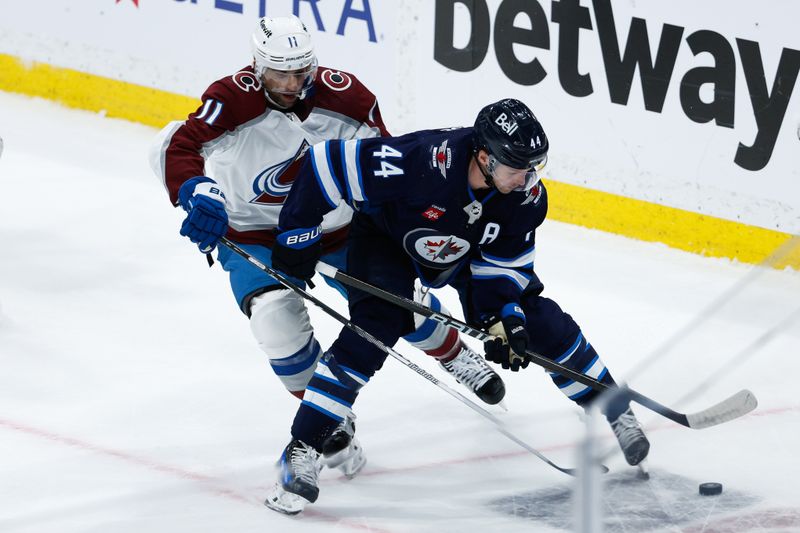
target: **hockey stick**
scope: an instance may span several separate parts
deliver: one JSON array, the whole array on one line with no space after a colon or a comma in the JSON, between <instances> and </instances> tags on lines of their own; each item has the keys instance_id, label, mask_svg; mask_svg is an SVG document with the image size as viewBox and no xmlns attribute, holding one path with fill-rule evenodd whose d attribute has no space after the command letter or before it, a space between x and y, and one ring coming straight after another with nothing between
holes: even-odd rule
<instances>
[{"instance_id":1,"label":"hockey stick","mask_svg":"<svg viewBox=\"0 0 800 533\"><path fill-rule=\"evenodd\" d=\"M625 391L630 399L675 422L693 429L702 429L724 423L747 414L757 406L757 401L753 393L745 389L714 405L696 413L686 414L678 412L624 385L620 388ZM320 262L315 266L318 272L344 284L393 303L407 310L443 324L484 342L495 337L484 331L473 327L462 321L447 315L439 313L417 302L394 294L343 273L333 266ZM526 350L526 353L534 363L546 369L588 386L597 391L603 391L614 387L548 359L534 351Z\"/></svg>"},{"instance_id":2,"label":"hockey stick","mask_svg":"<svg viewBox=\"0 0 800 533\"><path fill-rule=\"evenodd\" d=\"M220 242L258 268L267 273L288 289L293 291L305 299L313 303L330 316L378 348L461 402L494 424L497 430L508 438L552 467L568 475L577 476L577 470L559 466L537 450L519 438L506 428L504 423L492 414L440 381L434 376L391 348L387 346L364 329L353 323L342 315L294 283L282 273L266 265L233 242L222 236ZM609 471L604 465L599 466L604 473Z\"/></svg>"}]
</instances>

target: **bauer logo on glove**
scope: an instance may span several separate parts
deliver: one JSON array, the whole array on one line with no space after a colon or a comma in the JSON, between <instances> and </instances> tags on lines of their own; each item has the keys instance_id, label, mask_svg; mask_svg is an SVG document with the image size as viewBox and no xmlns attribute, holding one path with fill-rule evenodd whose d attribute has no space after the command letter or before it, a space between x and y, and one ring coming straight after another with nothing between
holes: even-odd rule
<instances>
[{"instance_id":1,"label":"bauer logo on glove","mask_svg":"<svg viewBox=\"0 0 800 533\"><path fill-rule=\"evenodd\" d=\"M197 176L183 183L179 190L179 203L188 214L181 227L180 234L189 238L193 243L197 244L201 252L208 253L214 249L221 237L226 234L228 227L228 216L225 208L226 202L225 195L216 183L210 178L203 176Z\"/></svg>"},{"instance_id":2,"label":"bauer logo on glove","mask_svg":"<svg viewBox=\"0 0 800 533\"><path fill-rule=\"evenodd\" d=\"M303 280L310 280L315 272L315 267L322 253L321 238L321 227L301 228L278 233L272 252L272 266L292 277Z\"/></svg>"}]
</instances>

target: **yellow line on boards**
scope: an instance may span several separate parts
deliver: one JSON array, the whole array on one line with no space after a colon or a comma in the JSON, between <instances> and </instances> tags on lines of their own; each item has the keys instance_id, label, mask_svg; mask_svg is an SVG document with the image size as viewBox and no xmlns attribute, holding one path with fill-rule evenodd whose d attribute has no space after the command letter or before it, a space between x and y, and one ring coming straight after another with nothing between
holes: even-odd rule
<instances>
[{"instance_id":1,"label":"yellow line on boards","mask_svg":"<svg viewBox=\"0 0 800 533\"><path fill-rule=\"evenodd\" d=\"M546 180L550 205L548 217L559 221L622 235L640 240L663 243L671 247L710 257L734 258L742 262L756 264L764 263L779 269L789 266L800 271L800 239L789 234L748 225L732 221L559 182Z\"/></svg>"},{"instance_id":2,"label":"yellow line on boards","mask_svg":"<svg viewBox=\"0 0 800 533\"><path fill-rule=\"evenodd\" d=\"M788 234L581 187L547 179L550 203L549 218L559 221L613 233L645 241L659 242L678 249L706 256L736 259L744 263L765 264L780 269L788 266L800 271L800 238ZM41 63L26 63L13 56L0 54L0 90L50 99L70 107L102 113L106 116L124 119L159 128L174 120L184 118L201 103L196 99L164 91Z\"/></svg>"},{"instance_id":3,"label":"yellow line on boards","mask_svg":"<svg viewBox=\"0 0 800 533\"><path fill-rule=\"evenodd\" d=\"M160 128L173 120L182 119L197 108L200 102L196 99L159 90L68 69L55 67L42 63L24 62L12 56L0 54L0 90L51 99L69 107L102 113L107 117L120 118Z\"/></svg>"}]
</instances>

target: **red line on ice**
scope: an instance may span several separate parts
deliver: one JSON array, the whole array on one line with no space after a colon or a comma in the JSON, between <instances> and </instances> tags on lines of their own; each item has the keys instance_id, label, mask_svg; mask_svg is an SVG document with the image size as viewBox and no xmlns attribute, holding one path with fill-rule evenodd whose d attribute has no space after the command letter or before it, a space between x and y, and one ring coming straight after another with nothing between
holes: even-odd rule
<instances>
[{"instance_id":1,"label":"red line on ice","mask_svg":"<svg viewBox=\"0 0 800 533\"><path fill-rule=\"evenodd\" d=\"M250 505L263 506L262 502L254 497L245 495L231 489L220 487L221 480L210 476L155 461L126 452L93 444L76 438L61 435L35 427L0 418L0 426L14 431L43 439L47 441L68 446L123 461L129 464L201 484L205 490L215 495ZM302 515L329 523L341 525L351 529L379 533L391 533L390 531L354 522L347 519L332 515L311 508L304 511Z\"/></svg>"}]
</instances>

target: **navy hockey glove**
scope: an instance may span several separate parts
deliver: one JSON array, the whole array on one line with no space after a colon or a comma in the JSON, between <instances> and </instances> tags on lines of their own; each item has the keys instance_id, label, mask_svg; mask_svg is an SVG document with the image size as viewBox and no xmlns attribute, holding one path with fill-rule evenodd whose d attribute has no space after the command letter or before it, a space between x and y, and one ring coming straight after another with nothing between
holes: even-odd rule
<instances>
[{"instance_id":1,"label":"navy hockey glove","mask_svg":"<svg viewBox=\"0 0 800 533\"><path fill-rule=\"evenodd\" d=\"M314 276L315 266L322 254L321 237L321 227L314 228L302 228L283 232L278 235L272 251L272 265L275 269L280 270L290 276L298 279L309 280Z\"/></svg>"},{"instance_id":2,"label":"navy hockey glove","mask_svg":"<svg viewBox=\"0 0 800 533\"><path fill-rule=\"evenodd\" d=\"M488 330L495 338L484 343L485 357L488 361L498 363L504 368L515 372L522 368L526 368L530 362L530 357L525 353L529 344L529 337L525 327L526 322L524 314L519 306L515 304L508 304L503 307L499 321L494 317L488 321L491 325Z\"/></svg>"},{"instance_id":3,"label":"navy hockey glove","mask_svg":"<svg viewBox=\"0 0 800 533\"><path fill-rule=\"evenodd\" d=\"M189 238L193 243L197 244L201 252L208 253L215 248L220 238L224 236L228 227L228 217L225 207L225 197L218 185L210 178L203 176L198 176L183 183L179 190L179 203L188 214L181 227L180 234Z\"/></svg>"}]
</instances>

